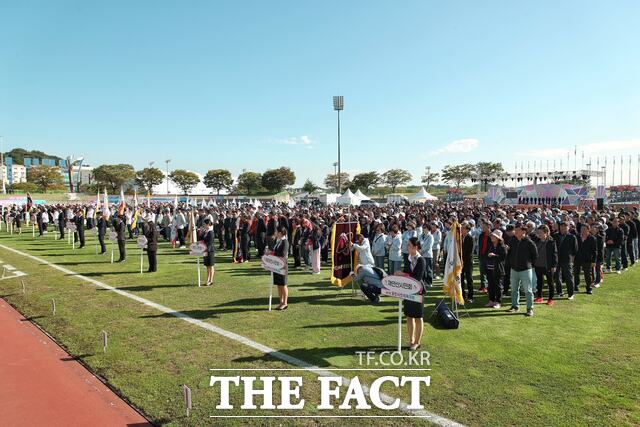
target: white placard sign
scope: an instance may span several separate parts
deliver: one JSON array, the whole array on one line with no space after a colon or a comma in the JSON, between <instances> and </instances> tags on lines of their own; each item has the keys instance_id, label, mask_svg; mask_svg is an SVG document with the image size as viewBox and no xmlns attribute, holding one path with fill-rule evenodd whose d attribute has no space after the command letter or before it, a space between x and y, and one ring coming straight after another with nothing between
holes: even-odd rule
<instances>
[{"instance_id":1,"label":"white placard sign","mask_svg":"<svg viewBox=\"0 0 640 427\"><path fill-rule=\"evenodd\" d=\"M262 258L262 268L268 271L279 274L283 275L287 275L287 261L283 258L273 255L264 255Z\"/></svg>"},{"instance_id":2,"label":"white placard sign","mask_svg":"<svg viewBox=\"0 0 640 427\"><path fill-rule=\"evenodd\" d=\"M420 294L423 289L422 283L410 277L391 275L383 278L382 281L382 285L381 294L384 295L401 299L418 302L422 302L423 296Z\"/></svg>"},{"instance_id":3,"label":"white placard sign","mask_svg":"<svg viewBox=\"0 0 640 427\"><path fill-rule=\"evenodd\" d=\"M142 249L147 247L148 241L146 237L142 235L140 236L138 236L136 241L138 248L140 248Z\"/></svg>"},{"instance_id":4,"label":"white placard sign","mask_svg":"<svg viewBox=\"0 0 640 427\"><path fill-rule=\"evenodd\" d=\"M193 256L197 256L200 257L204 255L207 251L207 248L205 244L201 242L195 242L191 244L190 243L189 250L190 250L189 254Z\"/></svg>"},{"instance_id":5,"label":"white placard sign","mask_svg":"<svg viewBox=\"0 0 640 427\"><path fill-rule=\"evenodd\" d=\"M110 241L116 241L117 239L117 233L115 231L111 231L110 233L109 231L108 237Z\"/></svg>"},{"instance_id":6,"label":"white placard sign","mask_svg":"<svg viewBox=\"0 0 640 427\"><path fill-rule=\"evenodd\" d=\"M67 227L70 231L75 232L77 228L77 226L73 223L67 223Z\"/></svg>"}]
</instances>

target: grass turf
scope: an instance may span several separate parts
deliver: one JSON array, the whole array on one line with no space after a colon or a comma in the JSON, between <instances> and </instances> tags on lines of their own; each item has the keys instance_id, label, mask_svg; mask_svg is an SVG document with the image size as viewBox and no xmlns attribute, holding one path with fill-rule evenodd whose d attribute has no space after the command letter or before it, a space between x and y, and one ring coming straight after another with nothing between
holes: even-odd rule
<instances>
[{"instance_id":1,"label":"grass turf","mask_svg":"<svg viewBox=\"0 0 640 427\"><path fill-rule=\"evenodd\" d=\"M423 401L429 411L468 425L637 425L640 421L639 393L640 377L635 369L640 361L640 344L637 289L640 283L640 270L636 266L621 276L607 275L604 285L591 296L580 293L574 301L558 300L555 307L537 306L533 319L485 308L486 296L478 296L458 331L443 330L426 323L423 349L431 353L432 382ZM208 386L209 368L286 368L292 366L243 345L63 273L1 248L0 259L26 273L27 295L22 295L19 279L0 280L0 295L49 333L158 424L201 425L216 413L214 391ZM107 256L95 255L93 236L87 233L88 246L80 251L50 236L33 239L30 232L13 237L0 232L0 243L28 253L236 333L321 367L360 368L355 351L392 350L396 340L397 302L388 298L375 307L351 296L348 289L337 296L337 290L329 284L327 267L319 277L300 271L290 272L290 308L284 312L267 312L269 275L255 262L240 265L232 264L227 253L218 254L214 287L197 289L195 259L164 243L160 245L158 273L139 274L139 249L129 242L127 264L110 264ZM253 421L266 425L362 424L362 420L271 420L264 418ZM194 409L190 418L184 416L181 384L189 384L193 391ZM375 424L412 425L420 422L415 419L377 419ZM370 383L380 372L346 372ZM102 353L100 330L109 331L109 351ZM310 402L318 392L307 380L303 392ZM441 294L437 288L427 296L427 307L439 299ZM217 424L244 425L243 419L216 420ZM405 391L382 390L408 401ZM275 412L237 411L230 414L271 414ZM51 297L56 299L57 314L51 314ZM237 391L231 400L240 404L243 395ZM302 374L308 380L313 373Z\"/></svg>"}]
</instances>

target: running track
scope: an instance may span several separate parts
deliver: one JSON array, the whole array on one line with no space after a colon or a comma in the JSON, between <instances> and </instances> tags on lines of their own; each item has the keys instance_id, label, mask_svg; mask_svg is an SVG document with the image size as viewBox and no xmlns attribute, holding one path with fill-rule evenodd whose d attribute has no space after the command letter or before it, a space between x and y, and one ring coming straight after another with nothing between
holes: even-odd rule
<instances>
[{"instance_id":1,"label":"running track","mask_svg":"<svg viewBox=\"0 0 640 427\"><path fill-rule=\"evenodd\" d=\"M46 335L0 298L0 329L2 337L0 345L0 424L6 426L116 426L150 426L147 420L116 395L107 387Z\"/></svg>"}]
</instances>

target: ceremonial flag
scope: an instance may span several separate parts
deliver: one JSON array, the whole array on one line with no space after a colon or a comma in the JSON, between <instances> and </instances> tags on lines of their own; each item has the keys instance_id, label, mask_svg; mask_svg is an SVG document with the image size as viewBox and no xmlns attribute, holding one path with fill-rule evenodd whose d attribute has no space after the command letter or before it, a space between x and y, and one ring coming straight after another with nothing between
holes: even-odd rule
<instances>
[{"instance_id":1,"label":"ceremonial flag","mask_svg":"<svg viewBox=\"0 0 640 427\"><path fill-rule=\"evenodd\" d=\"M125 210L126 204L123 191L123 189L121 186L120 200L119 205L119 209L118 211L119 215L123 215Z\"/></svg>"},{"instance_id":2,"label":"ceremonial flag","mask_svg":"<svg viewBox=\"0 0 640 427\"><path fill-rule=\"evenodd\" d=\"M136 229L137 225L137 223L139 216L139 211L140 210L136 209L133 216L132 221L131 227L132 229Z\"/></svg>"},{"instance_id":3,"label":"ceremonial flag","mask_svg":"<svg viewBox=\"0 0 640 427\"><path fill-rule=\"evenodd\" d=\"M195 225L195 221L194 214L193 210L189 210L189 222L188 227L187 240L189 243L193 243L197 242L197 231Z\"/></svg>"},{"instance_id":4,"label":"ceremonial flag","mask_svg":"<svg viewBox=\"0 0 640 427\"><path fill-rule=\"evenodd\" d=\"M359 222L343 222L341 223L335 223L332 228L331 239L332 267L331 284L342 287L352 282L352 278L349 272L354 271L359 262L357 251L352 251L348 242L355 242L355 235L360 233L360 226Z\"/></svg>"},{"instance_id":5,"label":"ceremonial flag","mask_svg":"<svg viewBox=\"0 0 640 427\"><path fill-rule=\"evenodd\" d=\"M177 193L174 199L174 208L176 208L177 210L178 204L178 198Z\"/></svg>"},{"instance_id":6,"label":"ceremonial flag","mask_svg":"<svg viewBox=\"0 0 640 427\"><path fill-rule=\"evenodd\" d=\"M464 304L464 299L461 284L462 260L461 230L459 224L456 220L451 227L450 233L452 234L447 251L447 259L445 264L444 281L443 291L459 304Z\"/></svg>"},{"instance_id":7,"label":"ceremonial flag","mask_svg":"<svg viewBox=\"0 0 640 427\"><path fill-rule=\"evenodd\" d=\"M27 205L26 203L27 211L31 212L30 211L32 207L33 203L33 202L32 198L29 191L28 193L27 191Z\"/></svg>"},{"instance_id":8,"label":"ceremonial flag","mask_svg":"<svg viewBox=\"0 0 640 427\"><path fill-rule=\"evenodd\" d=\"M204 197L201 202L201 207L202 209L206 208L206 205Z\"/></svg>"},{"instance_id":9,"label":"ceremonial flag","mask_svg":"<svg viewBox=\"0 0 640 427\"><path fill-rule=\"evenodd\" d=\"M147 206L147 208L151 208L150 201L151 195L148 191L146 198L147 198L146 202Z\"/></svg>"},{"instance_id":10,"label":"ceremonial flag","mask_svg":"<svg viewBox=\"0 0 640 427\"><path fill-rule=\"evenodd\" d=\"M106 219L104 220L108 220L110 216L109 201L106 188L105 186L104 191L104 198L103 213L103 217Z\"/></svg>"},{"instance_id":11,"label":"ceremonial flag","mask_svg":"<svg viewBox=\"0 0 640 427\"><path fill-rule=\"evenodd\" d=\"M137 210L138 208L138 204L137 191L138 190L134 189L134 210L138 211Z\"/></svg>"},{"instance_id":12,"label":"ceremonial flag","mask_svg":"<svg viewBox=\"0 0 640 427\"><path fill-rule=\"evenodd\" d=\"M94 212L94 218L98 217L97 216L98 211L102 210L101 209L100 195L99 190L97 190L97 194L96 205Z\"/></svg>"}]
</instances>

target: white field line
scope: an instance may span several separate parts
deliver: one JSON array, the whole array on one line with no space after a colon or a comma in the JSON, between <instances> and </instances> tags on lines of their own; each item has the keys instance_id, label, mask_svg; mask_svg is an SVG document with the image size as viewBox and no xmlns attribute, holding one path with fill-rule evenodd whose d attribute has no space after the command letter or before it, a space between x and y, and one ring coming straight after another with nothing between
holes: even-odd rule
<instances>
[{"instance_id":1,"label":"white field line","mask_svg":"<svg viewBox=\"0 0 640 427\"><path fill-rule=\"evenodd\" d=\"M306 368L319 375L327 377L335 377L339 375L279 351L240 335L191 317L183 313L141 297L72 271L43 259L1 244L0 248L7 250L53 268L68 275L71 275L101 288L106 289L170 315L174 316L194 325L250 347L268 355L299 367ZM405 402L400 401L400 408L414 416L424 417L434 424L449 427L462 427L463 425L452 420L424 410L409 410ZM380 392L380 399L389 404L393 403L396 399ZM350 384L350 379L343 377L343 383ZM363 385L362 389L369 395L369 388Z\"/></svg>"}]
</instances>

